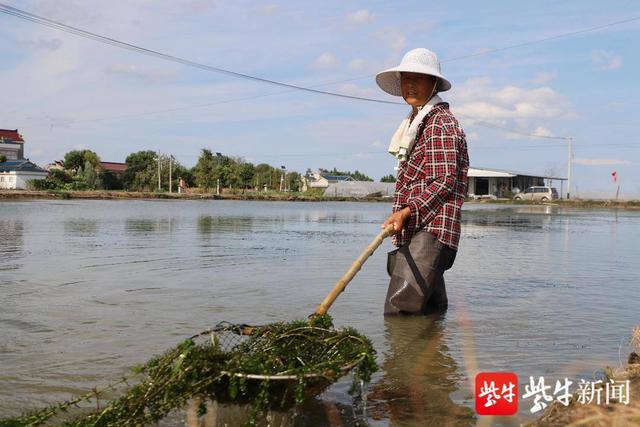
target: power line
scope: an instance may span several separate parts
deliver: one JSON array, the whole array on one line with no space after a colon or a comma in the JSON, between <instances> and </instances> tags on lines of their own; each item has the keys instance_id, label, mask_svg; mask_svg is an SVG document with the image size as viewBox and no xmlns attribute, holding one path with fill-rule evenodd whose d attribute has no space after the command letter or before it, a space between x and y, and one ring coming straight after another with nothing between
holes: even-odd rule
<instances>
[{"instance_id":1,"label":"power line","mask_svg":"<svg viewBox=\"0 0 640 427\"><path fill-rule=\"evenodd\" d=\"M116 47L207 71L229 75L233 77L284 87L291 90L296 90L348 99L394 105L406 105L400 102L356 96L320 90L309 87L290 84L208 65L114 39L33 14L23 10L0 3L0 12L41 25ZM627 23L640 20L640 17L633 17L624 20L616 21L592 27L525 42L443 60L443 62L449 62L471 58L548 41L572 36ZM102 118L79 120L70 123L90 122L134 117L193 108L197 108L252 99L284 93L289 91L232 99L194 106L190 106ZM544 139L567 140L570 137L552 136L546 136L512 129L464 115L458 116L473 120L479 124L519 135ZM364 76L341 81L323 84L315 87L340 83L372 77Z\"/></svg>"},{"instance_id":2,"label":"power line","mask_svg":"<svg viewBox=\"0 0 640 427\"><path fill-rule=\"evenodd\" d=\"M402 104L398 102L386 100L362 97L344 94L325 91L263 78L247 74L208 65L132 44L125 42L74 27L55 21L0 3L0 12L41 25L56 29L85 38L116 47L165 60L200 69L207 71L228 75L234 77L312 93L338 97L348 99L380 103L385 104Z\"/></svg>"},{"instance_id":3,"label":"power line","mask_svg":"<svg viewBox=\"0 0 640 427\"><path fill-rule=\"evenodd\" d=\"M539 134L526 132L513 129L482 120L477 119L473 117L462 114L456 113L456 115L462 118L466 118L484 126L490 127L510 133L519 135L523 136L532 137L543 139L563 140L567 140L572 137L561 136L541 135Z\"/></svg>"},{"instance_id":4,"label":"power line","mask_svg":"<svg viewBox=\"0 0 640 427\"><path fill-rule=\"evenodd\" d=\"M268 84L319 94L357 100L387 104L400 105L405 105L399 102L372 98L354 96L340 93L319 90L311 88L277 81L204 64L139 46L101 35L46 18L0 3L0 12L42 25L106 44L154 57L209 71L228 75L238 78L246 79ZM526 46L585 33L640 20L640 17L634 17L623 20L616 21L592 27L511 45L447 59L441 62L449 62L466 59ZM341 82L357 80L372 77L370 75L346 80Z\"/></svg>"},{"instance_id":5,"label":"power line","mask_svg":"<svg viewBox=\"0 0 640 427\"><path fill-rule=\"evenodd\" d=\"M640 20L640 17L632 17L627 19L612 22L591 27L574 31L559 34L538 39L511 45L503 47L486 50L479 52L443 60L442 62L449 62L472 58L489 54L527 46L577 35L595 31L602 29Z\"/></svg>"},{"instance_id":6,"label":"power line","mask_svg":"<svg viewBox=\"0 0 640 427\"><path fill-rule=\"evenodd\" d=\"M96 122L101 121L122 119L152 115L185 110L208 107L230 103L250 100L277 95L284 94L292 92L292 90L283 90L285 91L273 92L223 100L206 103L158 110L154 110L142 112L89 119L84 119L68 121L64 121L59 123L52 123L51 126L65 126L78 123ZM335 82L329 82L311 86L312 87L318 87L332 85L337 83L341 83L354 80L355 79L348 79ZM405 105L407 104L397 102L396 105Z\"/></svg>"}]
</instances>

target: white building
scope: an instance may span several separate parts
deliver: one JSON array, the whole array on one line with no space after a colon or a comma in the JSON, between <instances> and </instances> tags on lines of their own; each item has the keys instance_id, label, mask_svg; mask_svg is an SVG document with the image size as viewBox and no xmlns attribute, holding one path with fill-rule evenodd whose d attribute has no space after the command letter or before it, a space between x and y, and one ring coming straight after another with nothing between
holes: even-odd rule
<instances>
[{"instance_id":1,"label":"white building","mask_svg":"<svg viewBox=\"0 0 640 427\"><path fill-rule=\"evenodd\" d=\"M544 186L546 181L549 186L553 186L555 181L559 181L560 187L557 191L562 195L562 186L566 178L547 176L498 169L476 168L470 167L468 170L468 186L467 193L469 197L511 197L517 192L522 191L531 186Z\"/></svg>"},{"instance_id":2,"label":"white building","mask_svg":"<svg viewBox=\"0 0 640 427\"><path fill-rule=\"evenodd\" d=\"M325 170L321 169L313 173L311 170L307 170L306 174L302 178L302 191L306 191L311 188L327 189L331 183L332 184L348 181L354 181L352 177L345 175L333 175Z\"/></svg>"},{"instance_id":3,"label":"white building","mask_svg":"<svg viewBox=\"0 0 640 427\"><path fill-rule=\"evenodd\" d=\"M0 189L26 189L28 180L41 179L45 179L49 173L28 160L7 160L7 161L0 163Z\"/></svg>"}]
</instances>

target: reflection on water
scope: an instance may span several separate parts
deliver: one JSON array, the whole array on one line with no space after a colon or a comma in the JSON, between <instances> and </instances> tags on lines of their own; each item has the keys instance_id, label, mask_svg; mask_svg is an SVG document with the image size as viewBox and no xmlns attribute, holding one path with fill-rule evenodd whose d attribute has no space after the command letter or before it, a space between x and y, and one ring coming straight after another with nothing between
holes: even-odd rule
<instances>
[{"instance_id":1,"label":"reflection on water","mask_svg":"<svg viewBox=\"0 0 640 427\"><path fill-rule=\"evenodd\" d=\"M367 418L375 422L385 422L392 426L440 426L445 425L468 426L476 424L476 419L473 410L453 401L451 396L460 390L463 382L463 376L443 339L444 332L444 314L433 314L423 317L387 317L384 321L384 334L389 350L382 355L381 370L373 386L366 393L366 400L353 406L333 400L312 399L300 409L283 412L272 411L267 414L269 426L316 426L369 425ZM219 405L215 402L195 400L187 407L186 422L189 427L213 427L227 425L241 425L249 418L250 408L238 405ZM207 413L202 416L202 405ZM168 420L169 425L174 420Z\"/></svg>"},{"instance_id":2,"label":"reflection on water","mask_svg":"<svg viewBox=\"0 0 640 427\"><path fill-rule=\"evenodd\" d=\"M377 232L390 209L389 204L202 201L4 201L0 203L0 414L11 415L99 387L120 378L130 367L223 320L259 324L307 317ZM547 206L502 206L465 205L460 249L454 267L446 273L450 310L442 317L383 319L382 310L388 279L385 268L389 241L375 253L330 310L338 326L353 326L373 340L381 367L370 385L366 409L355 406L348 392L350 378L343 379L293 414L277 416L296 426L406 425L473 424L472 376L475 371L513 371L521 378L544 375L550 382L567 376L576 381L607 365L618 365L620 345L626 342L632 327L640 323L637 307L639 268L637 262L640 211L576 210ZM181 411L164 423L168 426L184 425L187 412ZM527 406L522 405L517 421L531 419ZM217 408L219 418L235 410Z\"/></svg>"},{"instance_id":3,"label":"reflection on water","mask_svg":"<svg viewBox=\"0 0 640 427\"><path fill-rule=\"evenodd\" d=\"M453 402L450 396L461 388L463 377L455 360L451 357L449 348L443 339L443 314L433 314L423 317L385 317L385 337L389 349L384 355L382 363L382 378L374 384L368 396L369 413L373 419L389 419L392 425L438 426L452 423L456 425L475 425L474 412L469 408Z\"/></svg>"},{"instance_id":4,"label":"reflection on water","mask_svg":"<svg viewBox=\"0 0 640 427\"><path fill-rule=\"evenodd\" d=\"M98 223L95 219L79 218L73 218L64 221L64 225L65 235L72 238L95 237L98 233Z\"/></svg>"},{"instance_id":5,"label":"reflection on water","mask_svg":"<svg viewBox=\"0 0 640 427\"><path fill-rule=\"evenodd\" d=\"M155 234L164 234L172 232L175 228L176 224L176 220L173 218L157 218L153 219L137 218L127 218L125 221L125 232L133 236Z\"/></svg>"},{"instance_id":6,"label":"reflection on water","mask_svg":"<svg viewBox=\"0 0 640 427\"><path fill-rule=\"evenodd\" d=\"M0 259L4 260L0 264L0 271L5 270L15 270L21 267L12 261L22 258L24 225L22 219L0 219Z\"/></svg>"},{"instance_id":7,"label":"reflection on water","mask_svg":"<svg viewBox=\"0 0 640 427\"><path fill-rule=\"evenodd\" d=\"M253 219L250 217L219 217L208 215L199 217L197 224L199 233L204 237L208 237L214 233L244 233L253 229Z\"/></svg>"},{"instance_id":8,"label":"reflection on water","mask_svg":"<svg viewBox=\"0 0 640 427\"><path fill-rule=\"evenodd\" d=\"M327 399L312 398L301 407L285 411L267 410L265 416L257 419L257 426L282 427L321 427L360 426L365 427L370 425L362 409L357 405L347 404ZM251 417L251 407L241 405L219 404L209 400L203 401L194 398L187 407L184 415L177 413L172 414L160 423L161 426L170 426L184 423L187 427L206 427L239 426L245 425Z\"/></svg>"}]
</instances>

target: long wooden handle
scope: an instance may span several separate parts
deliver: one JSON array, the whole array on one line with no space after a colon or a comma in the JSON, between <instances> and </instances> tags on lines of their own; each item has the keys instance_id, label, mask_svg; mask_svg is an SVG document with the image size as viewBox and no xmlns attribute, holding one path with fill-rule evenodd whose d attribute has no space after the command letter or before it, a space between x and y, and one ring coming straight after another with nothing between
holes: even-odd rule
<instances>
[{"instance_id":1,"label":"long wooden handle","mask_svg":"<svg viewBox=\"0 0 640 427\"><path fill-rule=\"evenodd\" d=\"M314 314L319 315L325 314L337 298L344 290L348 284L362 267L365 262L382 243L384 239L393 233L393 225L390 224L382 231L374 239L354 262L347 272L344 274L331 291L317 308Z\"/></svg>"}]
</instances>

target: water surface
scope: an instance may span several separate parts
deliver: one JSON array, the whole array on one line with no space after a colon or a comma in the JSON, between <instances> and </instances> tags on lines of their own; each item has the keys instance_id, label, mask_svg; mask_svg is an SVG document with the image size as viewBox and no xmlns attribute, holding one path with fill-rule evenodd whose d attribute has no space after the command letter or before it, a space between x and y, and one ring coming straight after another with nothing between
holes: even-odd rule
<instances>
[{"instance_id":1,"label":"water surface","mask_svg":"<svg viewBox=\"0 0 640 427\"><path fill-rule=\"evenodd\" d=\"M310 313L378 231L391 206L383 203L319 203L216 201L6 201L0 202L0 414L11 415L107 384L127 372L127 368L220 321L263 323L305 317ZM640 239L640 213L632 211L585 210L540 206L465 205L461 245L454 267L445 275L451 308L442 316L384 319L381 313L388 280L385 269L387 242L368 262L330 311L337 325L351 325L370 337L378 350L381 368L370 385L365 415L353 409L346 379L303 408L295 423L302 425L352 424L363 420L372 425L475 425L471 380L476 371L510 371L518 374L522 391L529 375L544 376L549 380L590 378L605 365L618 366L626 357L628 336L638 322L637 243ZM518 417L505 423L528 420L530 404L521 404ZM184 416L180 414L168 423L179 424Z\"/></svg>"}]
</instances>

